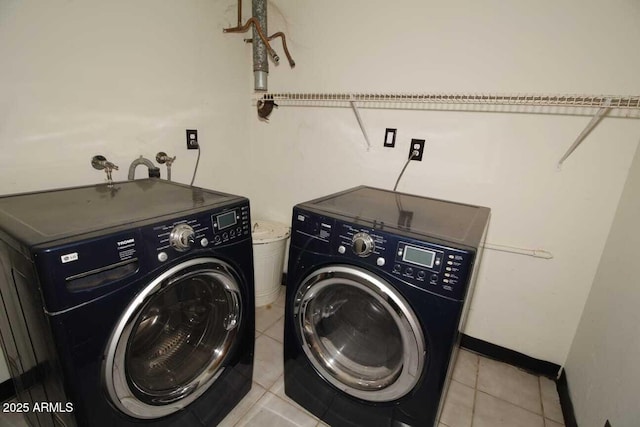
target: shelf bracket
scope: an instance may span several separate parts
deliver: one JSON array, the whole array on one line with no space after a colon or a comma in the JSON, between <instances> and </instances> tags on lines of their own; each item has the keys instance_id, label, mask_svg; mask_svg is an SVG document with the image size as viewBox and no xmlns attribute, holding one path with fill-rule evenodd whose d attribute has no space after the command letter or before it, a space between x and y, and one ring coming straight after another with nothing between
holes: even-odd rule
<instances>
[{"instance_id":1,"label":"shelf bracket","mask_svg":"<svg viewBox=\"0 0 640 427\"><path fill-rule=\"evenodd\" d=\"M350 105L353 110L356 117L358 123L362 132L367 145L367 151L369 151L371 146L370 141L362 120L357 107L352 97L349 101Z\"/></svg>"},{"instance_id":2,"label":"shelf bracket","mask_svg":"<svg viewBox=\"0 0 640 427\"><path fill-rule=\"evenodd\" d=\"M601 108L598 109L598 110L591 120L575 141L558 162L558 169L560 169L563 163L573 152L582 142L586 137L597 125L602 119L611 109L611 105L612 99L608 98L604 100Z\"/></svg>"}]
</instances>

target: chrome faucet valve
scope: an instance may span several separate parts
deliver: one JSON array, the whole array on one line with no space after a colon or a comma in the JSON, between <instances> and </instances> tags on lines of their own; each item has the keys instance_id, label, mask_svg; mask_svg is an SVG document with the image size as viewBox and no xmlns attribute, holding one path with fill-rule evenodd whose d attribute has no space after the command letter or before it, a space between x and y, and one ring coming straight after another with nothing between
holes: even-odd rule
<instances>
[{"instance_id":1,"label":"chrome faucet valve","mask_svg":"<svg viewBox=\"0 0 640 427\"><path fill-rule=\"evenodd\" d=\"M176 158L176 156L172 157L168 156L165 152L158 152L156 156L156 161L160 164L166 164L167 170L167 180L171 181L171 167Z\"/></svg>"},{"instance_id":2,"label":"chrome faucet valve","mask_svg":"<svg viewBox=\"0 0 640 427\"><path fill-rule=\"evenodd\" d=\"M119 170L118 166L107 160L103 155L97 155L92 158L91 163L92 167L97 170L104 170L107 176L107 182L108 186L113 186L112 173L113 170Z\"/></svg>"},{"instance_id":3,"label":"chrome faucet valve","mask_svg":"<svg viewBox=\"0 0 640 427\"><path fill-rule=\"evenodd\" d=\"M176 160L176 156L172 157L168 156L165 152L158 152L156 156L156 161L160 164L165 164L166 162L167 167L171 167L172 163Z\"/></svg>"}]
</instances>

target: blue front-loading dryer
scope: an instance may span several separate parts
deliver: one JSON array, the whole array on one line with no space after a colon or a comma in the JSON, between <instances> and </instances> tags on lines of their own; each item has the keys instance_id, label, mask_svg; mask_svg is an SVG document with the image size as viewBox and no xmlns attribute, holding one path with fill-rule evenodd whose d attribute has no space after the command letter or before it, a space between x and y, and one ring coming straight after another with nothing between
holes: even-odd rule
<instances>
[{"instance_id":1,"label":"blue front-loading dryer","mask_svg":"<svg viewBox=\"0 0 640 427\"><path fill-rule=\"evenodd\" d=\"M363 186L294 206L287 278L284 345L285 394L331 426L434 426L438 421L459 342L459 335L468 306L490 213L488 208L421 197Z\"/></svg>"},{"instance_id":2,"label":"blue front-loading dryer","mask_svg":"<svg viewBox=\"0 0 640 427\"><path fill-rule=\"evenodd\" d=\"M0 197L0 327L3 349L22 410L32 426L160 427L217 425L251 388L254 345L254 284L249 202L246 198L154 179L149 179Z\"/></svg>"}]
</instances>

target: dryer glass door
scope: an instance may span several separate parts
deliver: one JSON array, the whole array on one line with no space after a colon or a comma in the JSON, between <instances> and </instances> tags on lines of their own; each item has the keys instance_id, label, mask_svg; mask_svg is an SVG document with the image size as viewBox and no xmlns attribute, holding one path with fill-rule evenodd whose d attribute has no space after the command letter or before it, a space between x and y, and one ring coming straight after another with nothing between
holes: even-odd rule
<instances>
[{"instance_id":1,"label":"dryer glass door","mask_svg":"<svg viewBox=\"0 0 640 427\"><path fill-rule=\"evenodd\" d=\"M404 298L388 283L374 274L352 266L331 266L317 270L302 281L294 304L295 328L305 353L320 374L328 381L341 390L360 399L377 402L396 400L410 392L416 384L422 372L426 355L424 336L416 316Z\"/></svg>"},{"instance_id":2,"label":"dryer glass door","mask_svg":"<svg viewBox=\"0 0 640 427\"><path fill-rule=\"evenodd\" d=\"M238 283L229 266L220 261L212 259L197 259L185 262L167 271L147 286L130 305L120 320L110 342L105 365L105 374L107 390L116 406L125 413L136 418L158 418L179 410L193 401L205 391L222 372L225 360L231 352L238 329L242 308Z\"/></svg>"}]
</instances>

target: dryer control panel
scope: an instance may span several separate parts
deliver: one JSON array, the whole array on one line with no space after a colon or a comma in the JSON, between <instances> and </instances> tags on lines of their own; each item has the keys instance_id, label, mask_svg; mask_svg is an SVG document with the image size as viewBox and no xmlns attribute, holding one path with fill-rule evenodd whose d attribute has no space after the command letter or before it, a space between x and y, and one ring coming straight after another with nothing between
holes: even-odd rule
<instances>
[{"instance_id":1,"label":"dryer control panel","mask_svg":"<svg viewBox=\"0 0 640 427\"><path fill-rule=\"evenodd\" d=\"M346 263L350 262L371 266L372 271L381 270L412 286L456 300L464 300L467 289L475 257L475 250L463 249L406 236L383 224L374 228L296 209L293 220L292 245L313 252L330 255L343 259Z\"/></svg>"},{"instance_id":2,"label":"dryer control panel","mask_svg":"<svg viewBox=\"0 0 640 427\"><path fill-rule=\"evenodd\" d=\"M455 299L460 300L464 298L466 291L475 253L403 236L381 229L364 227L336 220L335 228L338 235L334 239L333 252L348 258L355 258L385 271L416 287Z\"/></svg>"}]
</instances>

